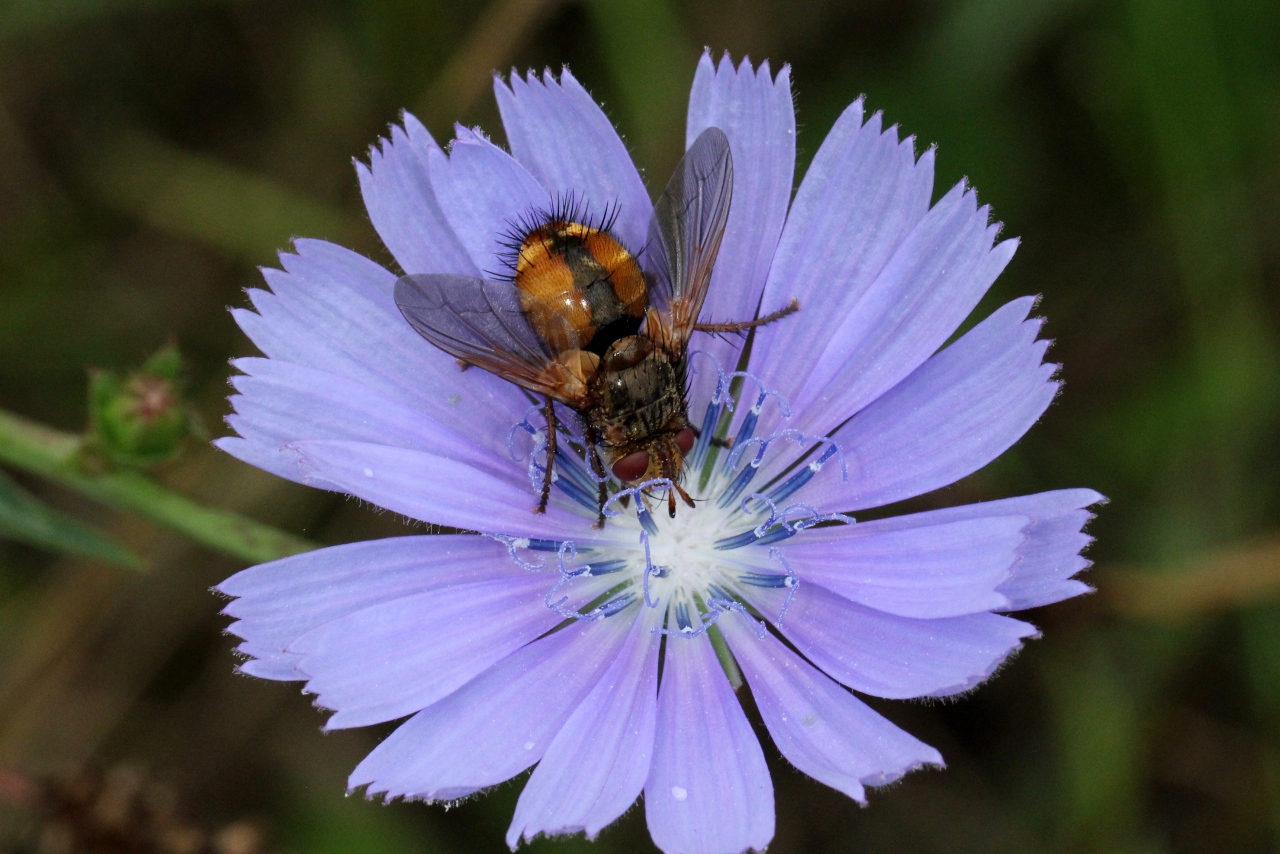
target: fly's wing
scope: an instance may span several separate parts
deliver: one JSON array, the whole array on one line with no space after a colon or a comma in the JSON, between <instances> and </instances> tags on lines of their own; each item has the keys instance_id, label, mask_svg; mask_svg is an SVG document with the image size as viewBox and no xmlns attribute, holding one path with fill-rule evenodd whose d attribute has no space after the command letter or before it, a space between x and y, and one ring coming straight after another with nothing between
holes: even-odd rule
<instances>
[{"instance_id":1,"label":"fly's wing","mask_svg":"<svg viewBox=\"0 0 1280 854\"><path fill-rule=\"evenodd\" d=\"M524 314L516 288L508 283L452 274L421 274L403 277L395 283L394 300L409 324L431 343L463 362L482 368L533 392L548 395L571 405L578 403L580 385L535 332ZM574 334L566 321L566 334Z\"/></svg>"},{"instance_id":2,"label":"fly's wing","mask_svg":"<svg viewBox=\"0 0 1280 854\"><path fill-rule=\"evenodd\" d=\"M650 223L645 266L650 275L651 304L668 327L662 337L669 338L681 349L686 345L700 314L728 219L733 187L733 165L728 139L721 129L711 127L702 132L685 154L657 203Z\"/></svg>"}]
</instances>

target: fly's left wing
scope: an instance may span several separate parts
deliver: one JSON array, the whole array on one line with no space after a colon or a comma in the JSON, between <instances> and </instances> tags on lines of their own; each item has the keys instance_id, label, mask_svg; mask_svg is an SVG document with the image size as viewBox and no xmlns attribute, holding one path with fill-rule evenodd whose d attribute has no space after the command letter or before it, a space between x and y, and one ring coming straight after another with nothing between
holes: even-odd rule
<instances>
[{"instance_id":1,"label":"fly's left wing","mask_svg":"<svg viewBox=\"0 0 1280 854\"><path fill-rule=\"evenodd\" d=\"M651 278L650 299L665 327L664 334L653 337L667 339L683 350L696 324L705 298L728 219L733 190L733 162L728 139L721 129L711 127L702 132L683 157L654 209L644 261Z\"/></svg>"},{"instance_id":2,"label":"fly's left wing","mask_svg":"<svg viewBox=\"0 0 1280 854\"><path fill-rule=\"evenodd\" d=\"M533 329L525 315L516 289L509 283L452 274L421 274L403 277L395 283L394 300L409 324L430 342L461 361L484 369L535 393L547 395L580 409L585 389L579 360L569 361L557 357ZM565 321L564 336L574 336L573 328Z\"/></svg>"}]
</instances>

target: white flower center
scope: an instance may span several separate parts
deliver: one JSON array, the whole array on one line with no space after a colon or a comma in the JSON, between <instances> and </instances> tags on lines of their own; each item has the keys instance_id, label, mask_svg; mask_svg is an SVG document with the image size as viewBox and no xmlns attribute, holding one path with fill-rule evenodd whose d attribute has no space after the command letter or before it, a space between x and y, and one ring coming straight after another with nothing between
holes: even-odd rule
<instances>
[{"instance_id":1,"label":"white flower center","mask_svg":"<svg viewBox=\"0 0 1280 854\"><path fill-rule=\"evenodd\" d=\"M728 610L746 611L740 593L746 587L790 589L777 620L781 620L799 582L777 545L813 524L854 521L840 514L822 514L792 497L831 460L844 477L844 462L838 446L826 438L807 439L792 429L764 437L754 436L757 416L771 393L761 391L741 424L731 452L712 450L706 434L729 404L711 403L702 421L704 433L687 459L687 490L695 495L696 507L679 504L674 518L668 512L670 481L659 479L615 492L604 508L605 536L592 536L580 542L520 539L490 534L507 545L513 559L526 570L554 567L561 576L547 595L547 606L568 619L605 619L638 603L648 607L667 606L667 634L698 635ZM596 510L597 482L589 472L584 448L566 454L563 445L555 466L555 485L589 512ZM545 473L545 434L526 418L512 429L512 437L522 431L532 438L532 451L526 454L531 485L537 489ZM774 483L755 480L764 458L780 453L811 454L808 465L797 467ZM556 553L554 560L521 558L522 550ZM784 418L790 416L783 401Z\"/></svg>"},{"instance_id":2,"label":"white flower center","mask_svg":"<svg viewBox=\"0 0 1280 854\"><path fill-rule=\"evenodd\" d=\"M683 601L691 607L697 599L705 603L713 587L724 588L730 583L733 567L741 564L728 552L716 548L716 542L738 533L751 524L736 508L721 509L715 500L727 484L720 478L713 478L707 491L708 499L700 502L695 508L680 507L675 518L669 518L664 509L655 515L658 533L649 537L651 563L662 571L651 573L649 584L653 596L671 597L673 601ZM645 569L642 554L639 570L643 573Z\"/></svg>"}]
</instances>

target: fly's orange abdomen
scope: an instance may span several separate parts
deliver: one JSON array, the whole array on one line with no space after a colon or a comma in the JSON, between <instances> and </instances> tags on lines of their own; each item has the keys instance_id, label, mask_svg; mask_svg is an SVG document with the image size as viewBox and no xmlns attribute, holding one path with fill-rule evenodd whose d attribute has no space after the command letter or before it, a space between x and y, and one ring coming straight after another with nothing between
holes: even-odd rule
<instances>
[{"instance_id":1,"label":"fly's orange abdomen","mask_svg":"<svg viewBox=\"0 0 1280 854\"><path fill-rule=\"evenodd\" d=\"M628 316L639 318L643 317L648 301L647 287L639 266L634 257L609 234L598 230L591 230L584 236L584 243L591 257L608 273L614 294Z\"/></svg>"},{"instance_id":2,"label":"fly's orange abdomen","mask_svg":"<svg viewBox=\"0 0 1280 854\"><path fill-rule=\"evenodd\" d=\"M552 221L529 232L521 242L515 265L515 284L519 291L522 307L535 331L555 353L579 348L601 355L614 340L637 332L648 304L645 282L636 259L606 231L574 222Z\"/></svg>"},{"instance_id":3,"label":"fly's orange abdomen","mask_svg":"<svg viewBox=\"0 0 1280 854\"><path fill-rule=\"evenodd\" d=\"M551 226L544 226L526 236L519 251L516 267L515 283L520 293L521 304L533 328L555 353L582 348L582 341L589 341L594 336L590 303L575 285L575 276L560 245L564 242L550 231Z\"/></svg>"}]
</instances>

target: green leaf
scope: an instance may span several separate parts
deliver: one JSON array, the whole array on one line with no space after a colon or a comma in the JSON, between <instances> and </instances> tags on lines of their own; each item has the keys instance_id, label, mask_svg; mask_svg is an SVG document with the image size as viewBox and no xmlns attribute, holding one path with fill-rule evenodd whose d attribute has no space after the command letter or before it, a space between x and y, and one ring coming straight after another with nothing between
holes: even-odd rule
<instances>
[{"instance_id":1,"label":"green leaf","mask_svg":"<svg viewBox=\"0 0 1280 854\"><path fill-rule=\"evenodd\" d=\"M74 554L133 569L143 568L146 564L140 557L119 545L102 533L50 508L23 490L8 476L0 472L0 537L14 540L37 547Z\"/></svg>"}]
</instances>

